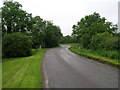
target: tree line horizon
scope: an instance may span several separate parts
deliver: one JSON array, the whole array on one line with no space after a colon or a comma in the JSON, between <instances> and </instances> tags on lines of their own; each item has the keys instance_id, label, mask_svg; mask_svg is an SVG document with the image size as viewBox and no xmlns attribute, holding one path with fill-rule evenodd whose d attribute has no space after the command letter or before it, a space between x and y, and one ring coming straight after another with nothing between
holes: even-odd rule
<instances>
[{"instance_id":1,"label":"tree line horizon","mask_svg":"<svg viewBox=\"0 0 120 90\"><path fill-rule=\"evenodd\" d=\"M10 1L6 1L3 3L3 7L1 8L2 18L2 38L3 42L2 45L3 57L9 57L26 56L31 55L31 50L32 48L37 49L40 47L45 48L49 48L59 46L59 43L80 43L80 45L82 48L89 49L101 49L112 50L116 50L118 51L120 43L118 42L120 41L118 37L120 36L120 32L119 34L117 31L118 26L113 24L112 22L106 21L106 19L105 17L101 17L99 13L94 12L93 14L89 15L87 15L84 17L79 21L72 27L73 31L71 35L63 36L63 35L59 26L55 25L54 25L52 21L48 21L44 20L39 16L37 16L33 17L31 13L27 13L26 11L22 10L22 5L17 2ZM19 53L22 53L20 56ZM16 48L20 48L20 50L18 49Z\"/></svg>"}]
</instances>

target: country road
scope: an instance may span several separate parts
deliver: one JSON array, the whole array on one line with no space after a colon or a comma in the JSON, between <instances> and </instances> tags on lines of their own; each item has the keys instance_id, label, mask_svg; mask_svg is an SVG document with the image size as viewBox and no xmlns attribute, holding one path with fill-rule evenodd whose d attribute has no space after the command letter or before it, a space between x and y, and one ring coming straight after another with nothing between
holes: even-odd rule
<instances>
[{"instance_id":1,"label":"country road","mask_svg":"<svg viewBox=\"0 0 120 90\"><path fill-rule=\"evenodd\" d=\"M82 56L75 54L67 49L70 47L66 45L62 45L61 47L51 49L47 50L47 51L44 58L43 65L44 83L44 87L49 88L118 88L118 71L117 69L107 65L101 63L90 59L88 59Z\"/></svg>"}]
</instances>

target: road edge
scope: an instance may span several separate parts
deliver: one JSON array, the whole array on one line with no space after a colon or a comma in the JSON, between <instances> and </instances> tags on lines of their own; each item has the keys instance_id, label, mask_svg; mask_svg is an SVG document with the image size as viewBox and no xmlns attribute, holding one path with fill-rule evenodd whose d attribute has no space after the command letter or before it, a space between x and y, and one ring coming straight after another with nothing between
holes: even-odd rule
<instances>
[{"instance_id":1,"label":"road edge","mask_svg":"<svg viewBox=\"0 0 120 90\"><path fill-rule=\"evenodd\" d=\"M45 56L46 52L45 51L42 62L41 69L42 72L41 73L43 78L42 83L43 81L42 86L44 88L49 88L48 82L49 83L47 74L44 61L45 61Z\"/></svg>"}]
</instances>

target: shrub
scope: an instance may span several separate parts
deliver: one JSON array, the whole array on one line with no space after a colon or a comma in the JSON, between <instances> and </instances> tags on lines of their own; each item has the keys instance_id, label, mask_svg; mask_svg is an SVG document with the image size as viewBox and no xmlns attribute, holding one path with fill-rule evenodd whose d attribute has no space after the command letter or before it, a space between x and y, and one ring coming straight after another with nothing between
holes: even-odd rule
<instances>
[{"instance_id":1,"label":"shrub","mask_svg":"<svg viewBox=\"0 0 120 90\"><path fill-rule=\"evenodd\" d=\"M91 36L88 34L84 34L80 39L81 48L89 49L90 47L90 42L91 44L90 40Z\"/></svg>"},{"instance_id":2,"label":"shrub","mask_svg":"<svg viewBox=\"0 0 120 90\"><path fill-rule=\"evenodd\" d=\"M28 36L24 34L20 33L11 33L13 34L8 34L3 37L2 50L2 56L5 57L17 57L28 56L32 54L31 49L32 48L31 45L32 43Z\"/></svg>"},{"instance_id":3,"label":"shrub","mask_svg":"<svg viewBox=\"0 0 120 90\"><path fill-rule=\"evenodd\" d=\"M97 53L99 55L104 56L102 57L107 57L111 59L115 59L120 60L120 55L118 51L108 50L110 51L102 50L97 50L96 54Z\"/></svg>"},{"instance_id":4,"label":"shrub","mask_svg":"<svg viewBox=\"0 0 120 90\"><path fill-rule=\"evenodd\" d=\"M105 33L99 33L93 36L91 42L90 46L91 48L92 49L97 50L101 49L108 50L115 50L119 51L120 49L119 45L120 47L120 38L118 36L114 36L111 34L107 32L103 32Z\"/></svg>"},{"instance_id":5,"label":"shrub","mask_svg":"<svg viewBox=\"0 0 120 90\"><path fill-rule=\"evenodd\" d=\"M109 50L117 50L118 51L119 50L120 40L118 37L119 36L111 36L113 37L109 37L105 39L102 45L104 46L104 49Z\"/></svg>"}]
</instances>

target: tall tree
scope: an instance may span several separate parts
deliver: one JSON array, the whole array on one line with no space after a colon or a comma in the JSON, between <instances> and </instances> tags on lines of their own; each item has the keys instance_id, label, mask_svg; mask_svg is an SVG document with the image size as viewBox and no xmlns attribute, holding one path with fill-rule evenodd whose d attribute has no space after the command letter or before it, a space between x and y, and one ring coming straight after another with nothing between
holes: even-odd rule
<instances>
[{"instance_id":1,"label":"tall tree","mask_svg":"<svg viewBox=\"0 0 120 90\"><path fill-rule=\"evenodd\" d=\"M22 5L17 2L8 1L3 3L3 7L1 8L2 12L2 27L3 33L7 33L5 34L9 33L16 32L23 32L27 31L28 27L28 25L31 26L28 24L31 17L30 14L29 14L25 11L22 10Z\"/></svg>"},{"instance_id":2,"label":"tall tree","mask_svg":"<svg viewBox=\"0 0 120 90\"><path fill-rule=\"evenodd\" d=\"M52 22L43 20L43 19L39 17L41 16L38 16L32 17L32 14L28 14L26 11L22 10L22 5L17 2L8 1L4 2L4 6L1 8L2 12L2 27L3 35L5 34L17 32L22 32L26 34L32 39L32 44L33 42L32 46L35 48L39 48L40 44L43 47L51 47L58 46L59 41L62 34L61 35L61 31L59 27L54 25L53 24Z\"/></svg>"},{"instance_id":3,"label":"tall tree","mask_svg":"<svg viewBox=\"0 0 120 90\"><path fill-rule=\"evenodd\" d=\"M93 38L91 37L97 33L99 33L108 32L114 34L112 33L116 33L117 27L118 26L114 25L110 22L106 22L106 19L105 18L100 16L99 14L95 12L96 13L94 13L90 15L86 16L80 20L77 24L78 25L73 25L72 29L73 27L73 33L72 35L77 37L77 38L80 42L82 44L83 48L89 48L91 38Z\"/></svg>"},{"instance_id":4,"label":"tall tree","mask_svg":"<svg viewBox=\"0 0 120 90\"><path fill-rule=\"evenodd\" d=\"M53 25L53 23L49 21L46 22L45 36L44 40L45 46L45 47L49 48L50 47L54 47L59 45L59 42L62 35L61 30L58 26Z\"/></svg>"},{"instance_id":5,"label":"tall tree","mask_svg":"<svg viewBox=\"0 0 120 90\"><path fill-rule=\"evenodd\" d=\"M46 21L45 21L38 16L35 16L32 20L33 25L32 28L31 32L30 33L31 38L32 36L33 44L33 48L39 48L40 44L43 48L44 47L44 43L43 40L45 36L44 31L46 27Z\"/></svg>"}]
</instances>

